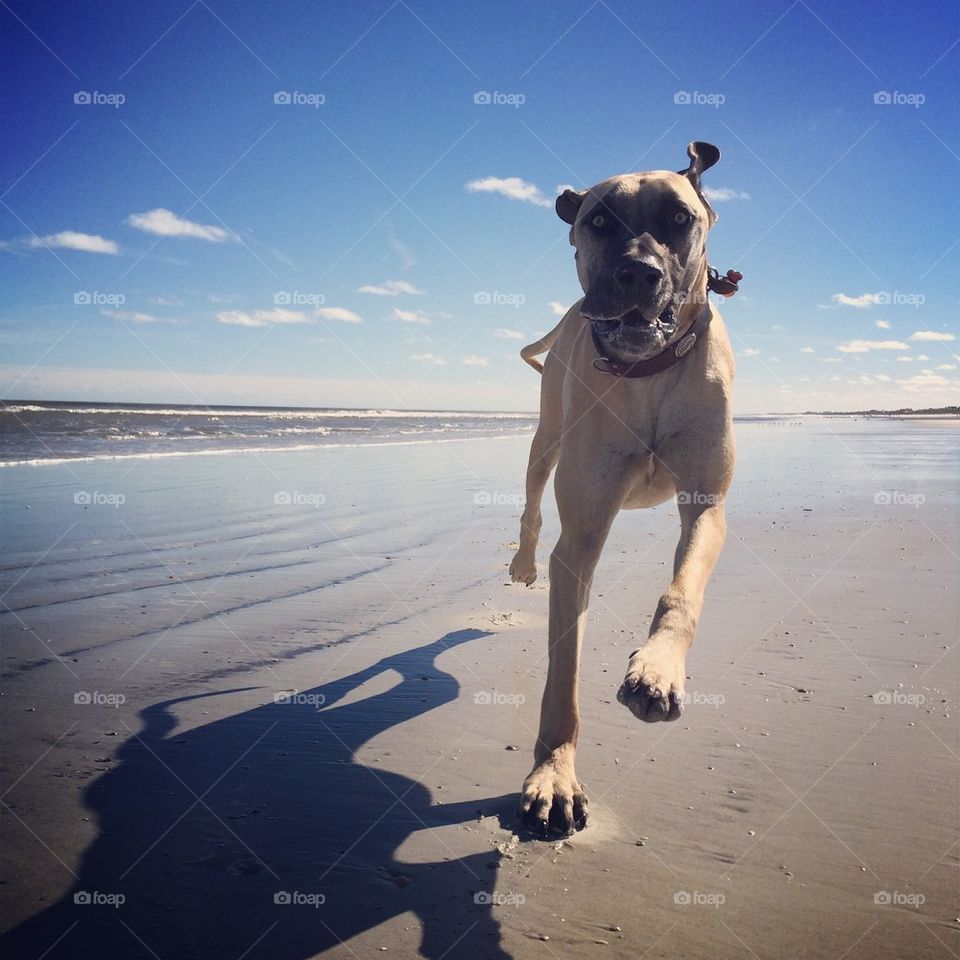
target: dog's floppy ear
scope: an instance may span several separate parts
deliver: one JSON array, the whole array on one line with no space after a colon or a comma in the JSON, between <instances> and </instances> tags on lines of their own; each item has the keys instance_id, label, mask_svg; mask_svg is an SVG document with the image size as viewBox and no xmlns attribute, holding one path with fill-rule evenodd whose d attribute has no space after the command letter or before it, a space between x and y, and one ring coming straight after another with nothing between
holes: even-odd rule
<instances>
[{"instance_id":1,"label":"dog's floppy ear","mask_svg":"<svg viewBox=\"0 0 960 960\"><path fill-rule=\"evenodd\" d=\"M716 223L718 217L706 198L701 188L700 177L703 172L716 164L721 156L720 150L714 145L703 141L691 141L686 149L690 162L688 168L677 172L687 178L696 191L708 214L710 226Z\"/></svg>"},{"instance_id":2,"label":"dog's floppy ear","mask_svg":"<svg viewBox=\"0 0 960 960\"><path fill-rule=\"evenodd\" d=\"M587 191L576 191L572 189L566 189L558 197L555 204L556 211L561 220L573 226L580 208L586 195Z\"/></svg>"}]
</instances>

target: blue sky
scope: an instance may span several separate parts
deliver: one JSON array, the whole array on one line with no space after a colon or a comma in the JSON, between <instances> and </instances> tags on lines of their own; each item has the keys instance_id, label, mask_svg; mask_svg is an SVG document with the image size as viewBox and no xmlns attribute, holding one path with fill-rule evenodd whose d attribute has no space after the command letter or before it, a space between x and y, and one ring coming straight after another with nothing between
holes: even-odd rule
<instances>
[{"instance_id":1,"label":"blue sky","mask_svg":"<svg viewBox=\"0 0 960 960\"><path fill-rule=\"evenodd\" d=\"M580 295L565 227L551 209L558 185L587 186L620 171L684 167L686 142L700 138L720 145L724 158L705 177L720 216L709 246L714 265L743 271L742 293L721 305L738 357L738 413L931 405L960 402L957 330L960 8L942 1L901 8L862 2L674 3L578 2L461 4L429 0L340 3L199 1L58 4L4 1L0 6L0 109L6 137L0 160L0 396L27 398L497 409L535 409L539 379L516 358L519 346L554 326L557 310Z\"/></svg>"}]
</instances>

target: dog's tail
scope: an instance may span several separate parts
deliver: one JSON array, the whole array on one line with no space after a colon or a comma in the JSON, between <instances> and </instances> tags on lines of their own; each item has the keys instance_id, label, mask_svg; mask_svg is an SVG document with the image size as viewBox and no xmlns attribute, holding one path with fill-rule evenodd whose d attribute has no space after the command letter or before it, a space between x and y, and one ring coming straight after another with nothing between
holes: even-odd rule
<instances>
[{"instance_id":1,"label":"dog's tail","mask_svg":"<svg viewBox=\"0 0 960 960\"><path fill-rule=\"evenodd\" d=\"M547 352L551 349L556 340L563 321L561 320L556 327L539 340L522 348L520 352L521 358L538 372L542 374L543 366L536 358L537 356Z\"/></svg>"}]
</instances>

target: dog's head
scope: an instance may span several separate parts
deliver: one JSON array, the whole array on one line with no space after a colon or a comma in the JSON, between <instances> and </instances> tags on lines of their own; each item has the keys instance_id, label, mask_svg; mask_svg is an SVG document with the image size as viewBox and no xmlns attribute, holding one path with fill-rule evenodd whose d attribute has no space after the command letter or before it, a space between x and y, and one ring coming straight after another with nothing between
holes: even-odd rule
<instances>
[{"instance_id":1,"label":"dog's head","mask_svg":"<svg viewBox=\"0 0 960 960\"><path fill-rule=\"evenodd\" d=\"M680 326L685 303L705 292L706 270L706 236L717 217L702 192L700 175L720 159L720 151L712 144L696 141L688 145L689 167L681 172L656 171L615 176L585 191L565 190L556 200L557 215L571 226L570 241L576 248L577 273L585 295L580 314L591 323L610 358L632 363L661 353Z\"/></svg>"}]
</instances>

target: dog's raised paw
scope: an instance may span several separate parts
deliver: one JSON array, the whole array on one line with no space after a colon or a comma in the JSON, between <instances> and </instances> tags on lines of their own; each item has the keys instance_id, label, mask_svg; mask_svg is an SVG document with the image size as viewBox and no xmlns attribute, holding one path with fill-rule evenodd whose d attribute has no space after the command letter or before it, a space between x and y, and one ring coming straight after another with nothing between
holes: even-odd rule
<instances>
[{"instance_id":1,"label":"dog's raised paw","mask_svg":"<svg viewBox=\"0 0 960 960\"><path fill-rule=\"evenodd\" d=\"M651 687L641 680L634 684L625 679L617 693L617 700L629 709L637 718L647 722L670 721L680 718L682 711L682 696L671 691L665 695L658 687Z\"/></svg>"},{"instance_id":2,"label":"dog's raised paw","mask_svg":"<svg viewBox=\"0 0 960 960\"><path fill-rule=\"evenodd\" d=\"M629 709L637 718L647 722L672 721L681 717L683 699L684 659L668 648L660 646L642 648L632 653L625 678L617 694L618 701Z\"/></svg>"},{"instance_id":3,"label":"dog's raised paw","mask_svg":"<svg viewBox=\"0 0 960 960\"><path fill-rule=\"evenodd\" d=\"M572 770L568 771L564 765L556 766L549 760L536 767L524 782L518 816L522 826L541 839L560 839L586 827L588 816L587 809L588 801L582 785L577 780Z\"/></svg>"},{"instance_id":4,"label":"dog's raised paw","mask_svg":"<svg viewBox=\"0 0 960 960\"><path fill-rule=\"evenodd\" d=\"M535 560L523 557L518 551L510 565L509 571L512 581L516 583L522 583L529 587L537 580L537 570Z\"/></svg>"}]
</instances>

